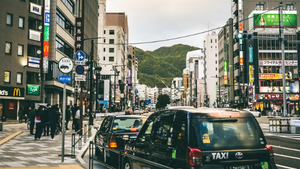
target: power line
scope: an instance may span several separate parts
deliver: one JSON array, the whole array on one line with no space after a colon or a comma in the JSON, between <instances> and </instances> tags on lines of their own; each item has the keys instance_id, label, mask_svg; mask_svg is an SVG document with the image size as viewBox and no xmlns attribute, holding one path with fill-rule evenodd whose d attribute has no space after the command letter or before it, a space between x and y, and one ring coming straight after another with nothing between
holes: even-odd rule
<instances>
[{"instance_id":1,"label":"power line","mask_svg":"<svg viewBox=\"0 0 300 169\"><path fill-rule=\"evenodd\" d=\"M249 20L250 19L255 17L253 16L246 18L231 24L226 24L223 26L222 26L208 30L192 34L182 36L171 38L164 39L160 40L149 41L141 42L132 43L128 43L128 45L136 45L143 44L156 43L169 41L174 40L181 39L189 37L195 36L206 33L216 30L220 29L226 26L235 25L237 23ZM95 44L112 45L124 45L127 43L113 44L99 43L95 43ZM275 7L269 10L262 13L260 14L263 14L276 9L280 7L278 6L279 7ZM258 17L257 15L256 17Z\"/></svg>"}]
</instances>

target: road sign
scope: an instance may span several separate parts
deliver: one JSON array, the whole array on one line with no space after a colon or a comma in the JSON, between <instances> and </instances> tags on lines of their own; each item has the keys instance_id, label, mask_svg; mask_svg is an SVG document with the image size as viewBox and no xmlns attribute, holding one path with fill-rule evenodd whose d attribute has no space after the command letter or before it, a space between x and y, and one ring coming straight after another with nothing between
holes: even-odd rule
<instances>
[{"instance_id":1,"label":"road sign","mask_svg":"<svg viewBox=\"0 0 300 169\"><path fill-rule=\"evenodd\" d=\"M136 88L135 91L136 95L138 92L138 90Z\"/></svg>"},{"instance_id":2,"label":"road sign","mask_svg":"<svg viewBox=\"0 0 300 169\"><path fill-rule=\"evenodd\" d=\"M66 57L62 57L64 58L61 58L58 64L58 67L61 72L65 74L66 74L72 71L73 67L73 62L70 58Z\"/></svg>"},{"instance_id":3,"label":"road sign","mask_svg":"<svg viewBox=\"0 0 300 169\"><path fill-rule=\"evenodd\" d=\"M86 81L86 76L82 75L80 76L75 76L75 81Z\"/></svg>"},{"instance_id":4,"label":"road sign","mask_svg":"<svg viewBox=\"0 0 300 169\"><path fill-rule=\"evenodd\" d=\"M70 76L66 75L63 75L59 77L58 80L63 83L68 83L72 81L72 78Z\"/></svg>"},{"instance_id":5,"label":"road sign","mask_svg":"<svg viewBox=\"0 0 300 169\"><path fill-rule=\"evenodd\" d=\"M85 65L86 62L84 61L77 61L76 59L75 64L76 65Z\"/></svg>"},{"instance_id":6,"label":"road sign","mask_svg":"<svg viewBox=\"0 0 300 169\"><path fill-rule=\"evenodd\" d=\"M85 68L84 70L84 66L80 65L76 66L75 70L77 74L81 75L84 74Z\"/></svg>"},{"instance_id":7,"label":"road sign","mask_svg":"<svg viewBox=\"0 0 300 169\"><path fill-rule=\"evenodd\" d=\"M77 51L76 54L76 59L79 61L83 61L85 58L85 53L84 52L80 50L81 51Z\"/></svg>"}]
</instances>

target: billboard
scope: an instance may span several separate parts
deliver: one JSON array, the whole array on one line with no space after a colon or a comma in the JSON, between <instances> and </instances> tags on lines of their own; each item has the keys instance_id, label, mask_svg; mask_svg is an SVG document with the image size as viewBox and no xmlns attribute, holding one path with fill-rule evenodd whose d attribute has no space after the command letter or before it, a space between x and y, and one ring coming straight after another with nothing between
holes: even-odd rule
<instances>
[{"instance_id":1,"label":"billboard","mask_svg":"<svg viewBox=\"0 0 300 169\"><path fill-rule=\"evenodd\" d=\"M282 66L282 61L280 60L259 60L259 66ZM298 61L296 60L285 60L285 66L298 66Z\"/></svg>"},{"instance_id":2,"label":"billboard","mask_svg":"<svg viewBox=\"0 0 300 169\"><path fill-rule=\"evenodd\" d=\"M282 74L280 73L259 73L259 79L264 79L268 80L269 79L282 79ZM285 75L286 79L293 79L292 78L292 76L290 76L290 78L287 77L287 72Z\"/></svg>"},{"instance_id":3,"label":"billboard","mask_svg":"<svg viewBox=\"0 0 300 169\"><path fill-rule=\"evenodd\" d=\"M278 11L253 11L249 16L249 30L251 30L253 28L278 28L279 26L279 16ZM283 23L284 27L291 28L297 28L297 11L283 11Z\"/></svg>"}]
</instances>

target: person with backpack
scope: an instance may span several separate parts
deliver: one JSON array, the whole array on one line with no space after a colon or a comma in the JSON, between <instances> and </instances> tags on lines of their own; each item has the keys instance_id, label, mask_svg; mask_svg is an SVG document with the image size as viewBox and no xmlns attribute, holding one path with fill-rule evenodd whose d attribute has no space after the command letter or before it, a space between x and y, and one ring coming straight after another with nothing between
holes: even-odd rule
<instances>
[{"instance_id":1,"label":"person with backpack","mask_svg":"<svg viewBox=\"0 0 300 169\"><path fill-rule=\"evenodd\" d=\"M34 129L35 121L34 123L35 115L35 111L34 106L32 106L29 111L29 115L30 125L30 134L33 135L34 135L33 131Z\"/></svg>"},{"instance_id":2,"label":"person with backpack","mask_svg":"<svg viewBox=\"0 0 300 169\"><path fill-rule=\"evenodd\" d=\"M42 115L44 108L45 107L41 105L36 112L35 118L34 121L36 125L35 140L41 140L42 128Z\"/></svg>"},{"instance_id":3,"label":"person with backpack","mask_svg":"<svg viewBox=\"0 0 300 169\"><path fill-rule=\"evenodd\" d=\"M57 110L58 109L57 105L53 105L51 108L51 109L49 113L49 122L51 129L51 141L52 141L56 140L54 138L57 122L58 123L59 118L59 114Z\"/></svg>"}]
</instances>

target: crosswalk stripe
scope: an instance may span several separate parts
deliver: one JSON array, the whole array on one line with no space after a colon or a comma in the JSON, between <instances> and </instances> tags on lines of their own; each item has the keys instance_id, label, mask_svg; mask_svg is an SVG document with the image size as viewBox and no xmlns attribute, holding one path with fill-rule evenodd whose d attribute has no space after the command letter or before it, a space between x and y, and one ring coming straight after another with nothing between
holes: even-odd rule
<instances>
[{"instance_id":1,"label":"crosswalk stripe","mask_svg":"<svg viewBox=\"0 0 300 169\"><path fill-rule=\"evenodd\" d=\"M277 164L275 165L278 167L289 169L296 169L298 168L294 168L290 167Z\"/></svg>"},{"instance_id":2,"label":"crosswalk stripe","mask_svg":"<svg viewBox=\"0 0 300 169\"><path fill-rule=\"evenodd\" d=\"M289 150L293 151L297 151L300 152L300 150L286 147L279 146L273 145L271 145L272 147L277 148Z\"/></svg>"},{"instance_id":3,"label":"crosswalk stripe","mask_svg":"<svg viewBox=\"0 0 300 169\"><path fill-rule=\"evenodd\" d=\"M274 153L275 156L277 156L289 158L293 159L300 160L300 158L297 157L289 156L281 154Z\"/></svg>"}]
</instances>

